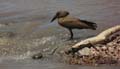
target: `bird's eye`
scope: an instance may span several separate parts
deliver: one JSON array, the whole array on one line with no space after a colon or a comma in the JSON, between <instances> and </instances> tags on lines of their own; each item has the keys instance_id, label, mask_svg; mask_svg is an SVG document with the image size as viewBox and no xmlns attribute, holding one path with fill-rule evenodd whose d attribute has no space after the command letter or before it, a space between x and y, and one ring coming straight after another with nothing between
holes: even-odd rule
<instances>
[{"instance_id":1,"label":"bird's eye","mask_svg":"<svg viewBox=\"0 0 120 69\"><path fill-rule=\"evenodd\" d=\"M69 12L67 12L67 15L69 15Z\"/></svg>"},{"instance_id":2,"label":"bird's eye","mask_svg":"<svg viewBox=\"0 0 120 69\"><path fill-rule=\"evenodd\" d=\"M59 12L57 12L56 15L59 15Z\"/></svg>"}]
</instances>

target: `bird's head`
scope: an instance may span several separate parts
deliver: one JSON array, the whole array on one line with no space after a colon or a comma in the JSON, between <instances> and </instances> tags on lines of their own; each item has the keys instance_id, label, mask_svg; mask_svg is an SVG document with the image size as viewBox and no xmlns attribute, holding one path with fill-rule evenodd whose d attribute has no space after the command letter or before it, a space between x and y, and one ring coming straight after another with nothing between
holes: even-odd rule
<instances>
[{"instance_id":1,"label":"bird's head","mask_svg":"<svg viewBox=\"0 0 120 69\"><path fill-rule=\"evenodd\" d=\"M65 17L69 15L69 12L67 11L58 11L55 15L51 21L52 23L55 19Z\"/></svg>"}]
</instances>

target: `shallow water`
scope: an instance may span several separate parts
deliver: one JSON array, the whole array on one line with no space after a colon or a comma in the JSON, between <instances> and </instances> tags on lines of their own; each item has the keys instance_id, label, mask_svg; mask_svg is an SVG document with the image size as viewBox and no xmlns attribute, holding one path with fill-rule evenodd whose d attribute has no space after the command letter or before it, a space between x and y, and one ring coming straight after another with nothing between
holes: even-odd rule
<instances>
[{"instance_id":1,"label":"shallow water","mask_svg":"<svg viewBox=\"0 0 120 69\"><path fill-rule=\"evenodd\" d=\"M75 69L84 68L88 68L92 69L95 68L99 69L102 67L77 66L79 65L68 65L59 61L57 61L59 57L58 58L50 55L41 60L33 60L30 58L33 54L41 51L41 52L45 54L49 54L54 47L59 47L59 50L65 48L63 47L68 46L74 44L73 41L66 41L67 38L69 38L69 32L65 29L59 26L56 21L52 23L50 23L50 21L56 12L56 11L61 10L66 10L70 12L73 16L90 21L92 21L98 24L98 26L97 31L85 30L74 30L75 35L74 36L75 40L80 40L88 37L93 36L99 33L103 30L110 27L115 25L120 24L119 21L120 15L119 17L120 11L120 1L118 0L92 0L33 0L0 0L0 20L1 24L8 24L6 25L1 25L0 28L0 32L13 32L18 34L14 37L8 39L15 41L13 42L15 43L10 43L10 45L0 45L0 67L3 69L17 69L15 68L22 69L33 69L31 68L38 69L62 69L60 68L66 69L70 69L77 68ZM101 68L105 68L108 67L111 69L114 67L105 66Z\"/></svg>"}]
</instances>

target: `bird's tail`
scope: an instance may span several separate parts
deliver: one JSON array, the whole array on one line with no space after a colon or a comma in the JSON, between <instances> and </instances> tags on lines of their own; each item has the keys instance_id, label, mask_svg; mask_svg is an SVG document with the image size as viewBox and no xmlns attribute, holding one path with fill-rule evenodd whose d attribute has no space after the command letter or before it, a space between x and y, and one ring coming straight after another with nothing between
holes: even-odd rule
<instances>
[{"instance_id":1,"label":"bird's tail","mask_svg":"<svg viewBox=\"0 0 120 69\"><path fill-rule=\"evenodd\" d=\"M86 23L89 27L91 29L96 30L97 26L97 24L96 23L84 20L79 20L82 22Z\"/></svg>"}]
</instances>

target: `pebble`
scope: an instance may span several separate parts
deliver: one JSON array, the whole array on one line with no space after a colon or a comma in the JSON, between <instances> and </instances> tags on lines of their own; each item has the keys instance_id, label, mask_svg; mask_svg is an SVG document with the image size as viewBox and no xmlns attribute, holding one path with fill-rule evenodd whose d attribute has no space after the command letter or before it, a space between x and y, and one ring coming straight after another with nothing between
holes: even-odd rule
<instances>
[{"instance_id":1,"label":"pebble","mask_svg":"<svg viewBox=\"0 0 120 69\"><path fill-rule=\"evenodd\" d=\"M43 58L43 54L42 53L38 53L34 55L33 54L32 59L39 59Z\"/></svg>"}]
</instances>

